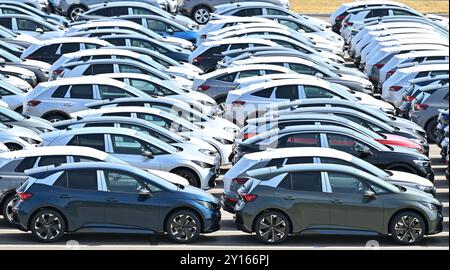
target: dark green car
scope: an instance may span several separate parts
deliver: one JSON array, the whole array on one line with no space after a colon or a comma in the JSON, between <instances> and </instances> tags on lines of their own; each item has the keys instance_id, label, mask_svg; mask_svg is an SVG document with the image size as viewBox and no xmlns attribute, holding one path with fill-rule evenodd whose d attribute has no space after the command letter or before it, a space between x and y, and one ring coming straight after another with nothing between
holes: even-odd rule
<instances>
[{"instance_id":1,"label":"dark green car","mask_svg":"<svg viewBox=\"0 0 450 270\"><path fill-rule=\"evenodd\" d=\"M347 166L328 164L302 164L277 167L269 167L246 172L252 178L239 190L240 200L235 207L235 222L238 228L249 233L255 232L258 238L266 243L275 244L280 243L286 239L289 234L315 233L322 234L377 235L391 235L397 243L411 245L420 242L424 235L429 235L441 232L443 228L442 204L430 195L419 190L393 185L364 172Z\"/></svg>"}]
</instances>

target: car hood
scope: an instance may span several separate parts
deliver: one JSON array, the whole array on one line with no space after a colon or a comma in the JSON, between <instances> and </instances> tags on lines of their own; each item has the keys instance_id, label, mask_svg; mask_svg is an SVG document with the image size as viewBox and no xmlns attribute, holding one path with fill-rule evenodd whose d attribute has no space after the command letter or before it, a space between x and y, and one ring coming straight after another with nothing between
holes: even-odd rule
<instances>
[{"instance_id":1,"label":"car hood","mask_svg":"<svg viewBox=\"0 0 450 270\"><path fill-rule=\"evenodd\" d=\"M427 179L423 177L418 176L418 175L410 173L398 171L389 171L393 174L385 180L389 180L399 182L407 182L425 186L433 186L433 183Z\"/></svg>"},{"instance_id":2,"label":"car hood","mask_svg":"<svg viewBox=\"0 0 450 270\"><path fill-rule=\"evenodd\" d=\"M191 144L181 143L172 144L172 145L184 149L176 154L178 154L183 158L187 160L194 160L192 159L214 165L215 163L215 156L211 156L201 152L200 151L201 148L197 145Z\"/></svg>"},{"instance_id":3,"label":"car hood","mask_svg":"<svg viewBox=\"0 0 450 270\"><path fill-rule=\"evenodd\" d=\"M43 119L35 117L31 117L29 118L28 118L23 121L21 121L25 124L21 126L32 127L42 128L50 130L55 130L55 128L47 121Z\"/></svg>"},{"instance_id":4,"label":"car hood","mask_svg":"<svg viewBox=\"0 0 450 270\"><path fill-rule=\"evenodd\" d=\"M394 107L390 104L384 101L374 98L371 96L364 93L359 92L355 92L353 95L359 99L359 103L361 103L365 105L367 105L374 108L379 109L381 108L383 112L389 112L394 110Z\"/></svg>"},{"instance_id":5,"label":"car hood","mask_svg":"<svg viewBox=\"0 0 450 270\"><path fill-rule=\"evenodd\" d=\"M371 82L363 77L357 76L346 74L341 74L339 75L341 79L341 80L350 81L358 83L364 85L371 85Z\"/></svg>"},{"instance_id":6,"label":"car hood","mask_svg":"<svg viewBox=\"0 0 450 270\"><path fill-rule=\"evenodd\" d=\"M211 145L203 140L202 140L195 138L185 136L190 140L183 142L187 144L192 144L197 146L200 149L206 149L211 151L216 152L216 149Z\"/></svg>"},{"instance_id":7,"label":"car hood","mask_svg":"<svg viewBox=\"0 0 450 270\"><path fill-rule=\"evenodd\" d=\"M21 34L19 35L15 38L15 39L19 41L25 42L33 44L38 44L42 42L37 39L29 35L25 34Z\"/></svg>"},{"instance_id":8,"label":"car hood","mask_svg":"<svg viewBox=\"0 0 450 270\"><path fill-rule=\"evenodd\" d=\"M398 127L402 127L409 130L417 130L423 133L425 133L424 129L419 126L413 122L408 120L397 117L396 118L394 121L391 122L396 126Z\"/></svg>"},{"instance_id":9,"label":"car hood","mask_svg":"<svg viewBox=\"0 0 450 270\"><path fill-rule=\"evenodd\" d=\"M23 64L40 68L46 70L50 70L51 65L45 62L36 60L25 59L23 63Z\"/></svg>"},{"instance_id":10,"label":"car hood","mask_svg":"<svg viewBox=\"0 0 450 270\"><path fill-rule=\"evenodd\" d=\"M168 72L172 75L176 76L180 76L189 80L194 80L198 75L199 77L199 73L195 71L184 66L169 66L167 69Z\"/></svg>"},{"instance_id":11,"label":"car hood","mask_svg":"<svg viewBox=\"0 0 450 270\"><path fill-rule=\"evenodd\" d=\"M178 184L184 186L189 186L189 181L186 179L176 174L164 171L148 169L145 171L147 171L168 181L174 184Z\"/></svg>"},{"instance_id":12,"label":"car hood","mask_svg":"<svg viewBox=\"0 0 450 270\"><path fill-rule=\"evenodd\" d=\"M195 100L199 101L203 101L208 102L214 104L216 103L216 101L207 95L203 93L200 93L195 91L191 91L188 93L186 93L186 95Z\"/></svg>"},{"instance_id":13,"label":"car hood","mask_svg":"<svg viewBox=\"0 0 450 270\"><path fill-rule=\"evenodd\" d=\"M415 160L428 160L430 159L426 156L422 154L421 154L416 150L405 147L399 146L394 146L390 145L393 149L392 153L399 154L397 155L403 154L413 156Z\"/></svg>"},{"instance_id":14,"label":"car hood","mask_svg":"<svg viewBox=\"0 0 450 270\"><path fill-rule=\"evenodd\" d=\"M217 205L220 204L219 200L215 197L202 189L191 186L185 186L184 189L179 190L179 192L184 192L182 193L190 194L193 198L195 200L205 201L208 202L213 203Z\"/></svg>"},{"instance_id":15,"label":"car hood","mask_svg":"<svg viewBox=\"0 0 450 270\"><path fill-rule=\"evenodd\" d=\"M406 187L402 186L407 190L404 192L398 193L400 194L408 196L409 198L413 198L413 200L420 202L425 202L432 203L438 205L442 205L442 203L430 194L414 188Z\"/></svg>"},{"instance_id":16,"label":"car hood","mask_svg":"<svg viewBox=\"0 0 450 270\"><path fill-rule=\"evenodd\" d=\"M192 42L180 38L172 37L166 37L162 40L161 41L163 42L170 43L185 49L189 49L193 48L193 46Z\"/></svg>"}]
</instances>

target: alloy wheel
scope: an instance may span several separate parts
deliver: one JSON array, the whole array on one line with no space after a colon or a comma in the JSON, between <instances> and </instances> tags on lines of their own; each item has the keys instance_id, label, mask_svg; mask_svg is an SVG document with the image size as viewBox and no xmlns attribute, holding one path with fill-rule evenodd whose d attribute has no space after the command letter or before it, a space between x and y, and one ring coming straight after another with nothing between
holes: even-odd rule
<instances>
[{"instance_id":1,"label":"alloy wheel","mask_svg":"<svg viewBox=\"0 0 450 270\"><path fill-rule=\"evenodd\" d=\"M413 243L415 242L421 237L423 229L421 223L416 217L412 216L403 216L398 219L398 220L394 227L394 228L395 237L400 241L406 243Z\"/></svg>"},{"instance_id":2,"label":"alloy wheel","mask_svg":"<svg viewBox=\"0 0 450 270\"><path fill-rule=\"evenodd\" d=\"M85 9L80 7L77 7L75 8L71 11L70 16L71 20L74 21L82 14L85 12Z\"/></svg>"},{"instance_id":3,"label":"alloy wheel","mask_svg":"<svg viewBox=\"0 0 450 270\"><path fill-rule=\"evenodd\" d=\"M288 227L286 221L282 218L275 214L271 214L266 216L260 220L258 230L258 234L266 241L270 243L275 243L281 240L285 237L288 232Z\"/></svg>"},{"instance_id":4,"label":"alloy wheel","mask_svg":"<svg viewBox=\"0 0 450 270\"><path fill-rule=\"evenodd\" d=\"M194 16L195 21L200 24L205 24L209 21L210 17L210 14L208 10L204 8L200 8L196 10Z\"/></svg>"},{"instance_id":5,"label":"alloy wheel","mask_svg":"<svg viewBox=\"0 0 450 270\"><path fill-rule=\"evenodd\" d=\"M174 238L178 239L177 240L185 242L190 240L194 238L197 232L198 227L196 222L194 218L189 215L185 214L181 214L176 216L172 219L170 226L170 231Z\"/></svg>"},{"instance_id":6,"label":"alloy wheel","mask_svg":"<svg viewBox=\"0 0 450 270\"><path fill-rule=\"evenodd\" d=\"M56 238L61 234L63 233L63 231L61 221L58 217L51 213L43 213L43 214L39 216L36 220L34 224L34 230L37 236L43 240L47 241L52 240Z\"/></svg>"}]
</instances>

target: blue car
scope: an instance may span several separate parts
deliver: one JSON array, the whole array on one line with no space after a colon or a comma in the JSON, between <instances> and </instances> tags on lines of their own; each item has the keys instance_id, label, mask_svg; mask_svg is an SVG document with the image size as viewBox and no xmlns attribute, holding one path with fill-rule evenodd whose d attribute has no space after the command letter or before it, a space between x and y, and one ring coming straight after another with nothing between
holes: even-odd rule
<instances>
[{"instance_id":1,"label":"blue car","mask_svg":"<svg viewBox=\"0 0 450 270\"><path fill-rule=\"evenodd\" d=\"M201 233L208 233L216 231L220 228L220 205L218 200L210 194L195 187L175 185L160 177L146 171L122 164L99 162L84 162L73 164L63 164L59 166L48 166L25 171L29 176L28 180L16 191L20 199L13 209L13 222L15 226L24 231L31 231L32 235L39 241L48 243L60 240L65 233L78 232L152 234L166 233L174 241L178 243L188 243L197 239Z\"/></svg>"},{"instance_id":2,"label":"blue car","mask_svg":"<svg viewBox=\"0 0 450 270\"><path fill-rule=\"evenodd\" d=\"M182 25L174 21L160 16L152 15L129 15L125 16L122 16L121 19L132 21L165 37L174 37L184 39L189 41L195 44L197 40L198 35L198 31L193 26L190 28Z\"/></svg>"}]
</instances>

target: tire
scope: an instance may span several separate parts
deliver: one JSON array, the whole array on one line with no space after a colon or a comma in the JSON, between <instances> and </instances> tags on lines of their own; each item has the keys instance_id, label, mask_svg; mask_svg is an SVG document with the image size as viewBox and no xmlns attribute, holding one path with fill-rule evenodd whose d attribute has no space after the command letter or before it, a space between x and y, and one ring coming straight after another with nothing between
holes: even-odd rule
<instances>
[{"instance_id":1,"label":"tire","mask_svg":"<svg viewBox=\"0 0 450 270\"><path fill-rule=\"evenodd\" d=\"M168 217L165 225L166 231L171 240L177 243L189 243L195 241L199 237L201 230L201 224L200 220L197 215L193 211L187 210L177 210Z\"/></svg>"},{"instance_id":2,"label":"tire","mask_svg":"<svg viewBox=\"0 0 450 270\"><path fill-rule=\"evenodd\" d=\"M422 217L416 213L411 211L404 211L397 214L393 217L391 221L389 230L393 239L397 244L406 245L414 245L422 241L423 237L425 233L426 227L425 223Z\"/></svg>"},{"instance_id":3,"label":"tire","mask_svg":"<svg viewBox=\"0 0 450 270\"><path fill-rule=\"evenodd\" d=\"M10 194L4 199L2 207L2 212L4 219L8 225L12 226L13 225L12 220L12 209L18 201L20 199L14 194Z\"/></svg>"},{"instance_id":4,"label":"tire","mask_svg":"<svg viewBox=\"0 0 450 270\"><path fill-rule=\"evenodd\" d=\"M437 130L437 123L438 125L437 119L434 118L430 120L426 123L425 129L427 136L427 138L430 143L435 143L437 140L437 135L438 137Z\"/></svg>"},{"instance_id":5,"label":"tire","mask_svg":"<svg viewBox=\"0 0 450 270\"><path fill-rule=\"evenodd\" d=\"M172 172L182 177L186 178L191 186L197 187L199 188L201 187L200 183L199 178L194 172L188 169L177 169Z\"/></svg>"},{"instance_id":6,"label":"tire","mask_svg":"<svg viewBox=\"0 0 450 270\"><path fill-rule=\"evenodd\" d=\"M76 6L72 6L68 12L68 16L71 21L75 21L78 17L78 16L87 11L87 8L83 6L79 5L74 5Z\"/></svg>"},{"instance_id":7,"label":"tire","mask_svg":"<svg viewBox=\"0 0 450 270\"><path fill-rule=\"evenodd\" d=\"M34 214L31 220L30 225L30 229L32 234L35 239L41 242L48 243L56 242L60 240L64 235L66 224L65 220L62 215L58 212L54 210L48 209L43 209Z\"/></svg>"},{"instance_id":8,"label":"tire","mask_svg":"<svg viewBox=\"0 0 450 270\"><path fill-rule=\"evenodd\" d=\"M47 115L43 118L45 119L52 123L60 121L67 120L68 118L61 114L57 113L51 113Z\"/></svg>"},{"instance_id":9,"label":"tire","mask_svg":"<svg viewBox=\"0 0 450 270\"><path fill-rule=\"evenodd\" d=\"M291 225L289 219L283 214L279 212L275 211L269 211L262 214L256 219L255 224L255 229L256 235L260 241L266 244L277 244L281 243L286 240L290 232Z\"/></svg>"},{"instance_id":10,"label":"tire","mask_svg":"<svg viewBox=\"0 0 450 270\"><path fill-rule=\"evenodd\" d=\"M202 25L208 23L210 19L211 15L211 11L208 7L204 6L200 6L195 8L192 14L192 19L197 23Z\"/></svg>"}]
</instances>

